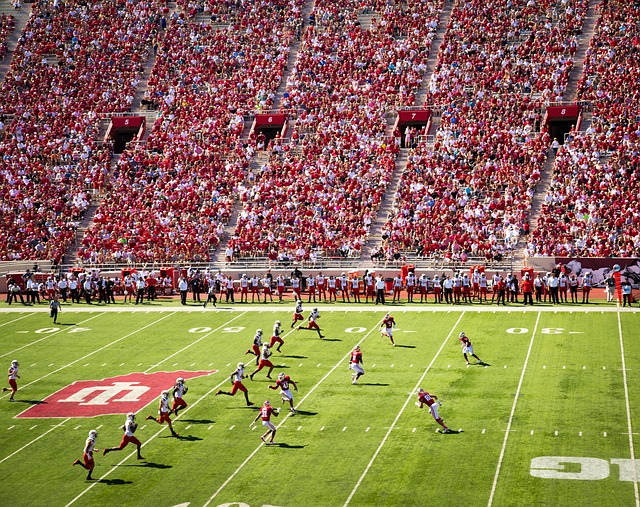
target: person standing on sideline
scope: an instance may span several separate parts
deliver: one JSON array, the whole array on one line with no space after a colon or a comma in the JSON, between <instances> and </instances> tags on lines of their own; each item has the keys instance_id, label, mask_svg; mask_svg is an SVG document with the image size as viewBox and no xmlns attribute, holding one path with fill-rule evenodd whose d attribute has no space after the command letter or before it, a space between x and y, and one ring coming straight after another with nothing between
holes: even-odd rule
<instances>
[{"instance_id":1,"label":"person standing on sideline","mask_svg":"<svg viewBox=\"0 0 640 507\"><path fill-rule=\"evenodd\" d=\"M145 292L146 284L145 280L143 276L140 276L136 282L136 301L135 303L137 306L140 302L141 305L144 301Z\"/></svg>"},{"instance_id":2,"label":"person standing on sideline","mask_svg":"<svg viewBox=\"0 0 640 507\"><path fill-rule=\"evenodd\" d=\"M376 305L380 304L385 305L385 294L386 284L382 276L378 276L375 283L376 293Z\"/></svg>"},{"instance_id":3,"label":"person standing on sideline","mask_svg":"<svg viewBox=\"0 0 640 507\"><path fill-rule=\"evenodd\" d=\"M522 289L524 301L524 305L533 305L533 282L530 278L530 275L527 273L525 273L522 283Z\"/></svg>"},{"instance_id":4,"label":"person standing on sideline","mask_svg":"<svg viewBox=\"0 0 640 507\"><path fill-rule=\"evenodd\" d=\"M98 434L97 430L90 430L89 434L84 446L83 453L82 462L80 459L76 459L73 463L74 466L79 465L88 471L88 476L87 474L86 480L93 480L92 475L93 470L95 466L95 462L93 456L93 452L99 452L99 448L95 447Z\"/></svg>"},{"instance_id":5,"label":"person standing on sideline","mask_svg":"<svg viewBox=\"0 0 640 507\"><path fill-rule=\"evenodd\" d=\"M469 339L463 331L459 335L459 339L462 343L462 347L463 355L468 366L470 363L468 359L468 354L475 358L478 362L478 364L482 364L482 360L474 353L472 344Z\"/></svg>"},{"instance_id":6,"label":"person standing on sideline","mask_svg":"<svg viewBox=\"0 0 640 507\"><path fill-rule=\"evenodd\" d=\"M352 351L350 356L349 369L353 371L352 376L352 384L357 384L358 379L365 374L362 366L363 364L363 358L361 350L358 344Z\"/></svg>"},{"instance_id":7,"label":"person standing on sideline","mask_svg":"<svg viewBox=\"0 0 640 507\"><path fill-rule=\"evenodd\" d=\"M140 460L144 459L141 454L141 447L142 445L140 441L134 434L138 426L135 422L135 413L128 413L125 423L123 427L124 433L121 443L118 447L108 448L104 448L103 455L105 455L111 452L123 450L130 442L137 446L137 459Z\"/></svg>"},{"instance_id":8,"label":"person standing on sideline","mask_svg":"<svg viewBox=\"0 0 640 507\"><path fill-rule=\"evenodd\" d=\"M588 271L583 275L582 288L583 293L582 298L582 303L589 303L589 297L592 285L592 273Z\"/></svg>"},{"instance_id":9,"label":"person standing on sideline","mask_svg":"<svg viewBox=\"0 0 640 507\"><path fill-rule=\"evenodd\" d=\"M437 423L443 427L443 433L451 433L451 430L447 427L438 413L438 408L442 404L438 401L438 397L429 393L422 388L419 388L418 393L418 400L416 404L421 410L425 404L428 407L432 416Z\"/></svg>"},{"instance_id":10,"label":"person standing on sideline","mask_svg":"<svg viewBox=\"0 0 640 507\"><path fill-rule=\"evenodd\" d=\"M560 304L559 297L559 279L556 273L553 273L549 281L550 301L551 299L552 304Z\"/></svg>"},{"instance_id":11,"label":"person standing on sideline","mask_svg":"<svg viewBox=\"0 0 640 507\"><path fill-rule=\"evenodd\" d=\"M10 403L14 401L14 396L18 389L16 380L20 378L19 371L19 365L18 360L12 360L11 364L8 370L8 382L11 388L3 387L1 392L5 392L11 389L11 394L9 399Z\"/></svg>"},{"instance_id":12,"label":"person standing on sideline","mask_svg":"<svg viewBox=\"0 0 640 507\"><path fill-rule=\"evenodd\" d=\"M261 437L261 440L268 445L277 444L274 440L277 430L274 424L270 421L271 415L275 416L279 416L279 410L271 406L270 402L266 400L255 419L250 425L250 427L256 423L258 419L262 418L262 425L268 429ZM266 439L270 435L268 443Z\"/></svg>"},{"instance_id":13,"label":"person standing on sideline","mask_svg":"<svg viewBox=\"0 0 640 507\"><path fill-rule=\"evenodd\" d=\"M178 288L180 292L181 303L182 305L186 305L186 303L188 292L189 285L187 279L184 277L180 277L178 284Z\"/></svg>"},{"instance_id":14,"label":"person standing on sideline","mask_svg":"<svg viewBox=\"0 0 640 507\"><path fill-rule=\"evenodd\" d=\"M49 304L50 310L50 317L53 318L53 323L57 325L57 318L58 314L61 310L61 305L57 297L57 296L51 300Z\"/></svg>"},{"instance_id":15,"label":"person standing on sideline","mask_svg":"<svg viewBox=\"0 0 640 507\"><path fill-rule=\"evenodd\" d=\"M216 291L216 286L212 278L208 281L208 285L207 298L206 300L203 304L203 308L206 308L208 303L211 301L213 305L213 307L216 307L217 300Z\"/></svg>"}]
</instances>

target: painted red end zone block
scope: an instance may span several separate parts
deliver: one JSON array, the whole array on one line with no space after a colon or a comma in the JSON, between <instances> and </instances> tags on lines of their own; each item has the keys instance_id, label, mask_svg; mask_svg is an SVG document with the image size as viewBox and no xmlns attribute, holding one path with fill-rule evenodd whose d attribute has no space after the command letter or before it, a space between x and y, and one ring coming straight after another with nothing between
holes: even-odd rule
<instances>
[{"instance_id":1,"label":"painted red end zone block","mask_svg":"<svg viewBox=\"0 0 640 507\"><path fill-rule=\"evenodd\" d=\"M211 375L218 370L194 371L183 371L147 373L136 373L99 380L91 380L75 382L52 394L38 404L31 407L16 416L20 418L70 418L91 417L110 414L124 414L130 412L137 412L160 396L161 390L170 389L175 383L176 378L181 377L187 381L194 378Z\"/></svg>"}]
</instances>

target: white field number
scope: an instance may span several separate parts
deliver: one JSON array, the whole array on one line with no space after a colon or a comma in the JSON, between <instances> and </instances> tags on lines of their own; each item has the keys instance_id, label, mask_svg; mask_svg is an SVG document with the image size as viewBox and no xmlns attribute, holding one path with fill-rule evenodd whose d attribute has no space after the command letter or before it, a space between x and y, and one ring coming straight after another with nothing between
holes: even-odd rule
<instances>
[{"instance_id":1,"label":"white field number","mask_svg":"<svg viewBox=\"0 0 640 507\"><path fill-rule=\"evenodd\" d=\"M55 327L51 327L49 328L43 328L36 330L35 329L35 333L40 334L46 334L56 332L60 330L59 328Z\"/></svg>"},{"instance_id":2,"label":"white field number","mask_svg":"<svg viewBox=\"0 0 640 507\"><path fill-rule=\"evenodd\" d=\"M345 329L345 332L348 333L363 333L367 331L367 328L361 327L352 327Z\"/></svg>"},{"instance_id":3,"label":"white field number","mask_svg":"<svg viewBox=\"0 0 640 507\"><path fill-rule=\"evenodd\" d=\"M563 334L564 328L542 328L540 332L542 334ZM506 330L507 333L512 334L525 334L529 332L529 328L519 328L510 328Z\"/></svg>"},{"instance_id":4,"label":"white field number","mask_svg":"<svg viewBox=\"0 0 640 507\"><path fill-rule=\"evenodd\" d=\"M192 333L206 333L212 330L212 328L208 327L194 327L196 328L192 328L187 332Z\"/></svg>"},{"instance_id":5,"label":"white field number","mask_svg":"<svg viewBox=\"0 0 640 507\"><path fill-rule=\"evenodd\" d=\"M608 461L603 459L583 457L545 456L531 459L530 475L534 477L545 479L578 480L602 480L610 477L610 466ZM609 460L612 465L617 465L619 469L619 481L633 482L637 476L640 476L640 460L622 459L614 459ZM565 470L567 464L570 465L571 471Z\"/></svg>"}]
</instances>

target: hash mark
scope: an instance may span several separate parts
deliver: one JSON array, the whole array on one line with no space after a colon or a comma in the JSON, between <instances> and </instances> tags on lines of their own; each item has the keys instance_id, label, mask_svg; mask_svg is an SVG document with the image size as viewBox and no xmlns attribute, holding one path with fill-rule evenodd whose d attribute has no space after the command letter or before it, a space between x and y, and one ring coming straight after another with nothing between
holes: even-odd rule
<instances>
[{"instance_id":1,"label":"hash mark","mask_svg":"<svg viewBox=\"0 0 640 507\"><path fill-rule=\"evenodd\" d=\"M367 427L365 430L365 432L368 432L370 429L370 427Z\"/></svg>"},{"instance_id":2,"label":"hash mark","mask_svg":"<svg viewBox=\"0 0 640 507\"><path fill-rule=\"evenodd\" d=\"M302 428L302 426L299 426L297 429L297 431L300 431Z\"/></svg>"},{"instance_id":3,"label":"hash mark","mask_svg":"<svg viewBox=\"0 0 640 507\"><path fill-rule=\"evenodd\" d=\"M138 363L137 367L138 366L140 366L144 363Z\"/></svg>"},{"instance_id":4,"label":"hash mark","mask_svg":"<svg viewBox=\"0 0 640 507\"><path fill-rule=\"evenodd\" d=\"M554 433L555 436L558 436L558 432L557 429Z\"/></svg>"},{"instance_id":5,"label":"hash mark","mask_svg":"<svg viewBox=\"0 0 640 507\"><path fill-rule=\"evenodd\" d=\"M232 425L229 429L229 430L233 430L235 427L235 425Z\"/></svg>"},{"instance_id":6,"label":"hash mark","mask_svg":"<svg viewBox=\"0 0 640 507\"><path fill-rule=\"evenodd\" d=\"M376 366L376 364L374 364L373 363L372 368Z\"/></svg>"},{"instance_id":7,"label":"hash mark","mask_svg":"<svg viewBox=\"0 0 640 507\"><path fill-rule=\"evenodd\" d=\"M543 369L546 369L546 365L543 365Z\"/></svg>"},{"instance_id":8,"label":"hash mark","mask_svg":"<svg viewBox=\"0 0 640 507\"><path fill-rule=\"evenodd\" d=\"M583 366L583 369L586 369L586 366Z\"/></svg>"},{"instance_id":9,"label":"hash mark","mask_svg":"<svg viewBox=\"0 0 640 507\"><path fill-rule=\"evenodd\" d=\"M391 364L390 367L393 368L394 366L394 364Z\"/></svg>"},{"instance_id":10,"label":"hash mark","mask_svg":"<svg viewBox=\"0 0 640 507\"><path fill-rule=\"evenodd\" d=\"M481 433L484 434L486 433L486 429L484 428L483 428Z\"/></svg>"},{"instance_id":11,"label":"hash mark","mask_svg":"<svg viewBox=\"0 0 640 507\"><path fill-rule=\"evenodd\" d=\"M207 429L208 430L210 430L213 426L214 425L210 425Z\"/></svg>"},{"instance_id":12,"label":"hash mark","mask_svg":"<svg viewBox=\"0 0 640 507\"><path fill-rule=\"evenodd\" d=\"M34 363L29 366L32 367L36 366L36 363Z\"/></svg>"},{"instance_id":13,"label":"hash mark","mask_svg":"<svg viewBox=\"0 0 640 507\"><path fill-rule=\"evenodd\" d=\"M530 433L530 435L534 435L534 430L531 430Z\"/></svg>"},{"instance_id":14,"label":"hash mark","mask_svg":"<svg viewBox=\"0 0 640 507\"><path fill-rule=\"evenodd\" d=\"M582 437L582 432L579 432L579 437Z\"/></svg>"},{"instance_id":15,"label":"hash mark","mask_svg":"<svg viewBox=\"0 0 640 507\"><path fill-rule=\"evenodd\" d=\"M88 363L84 364L84 367L90 366L88 365L91 363Z\"/></svg>"},{"instance_id":16,"label":"hash mark","mask_svg":"<svg viewBox=\"0 0 640 507\"><path fill-rule=\"evenodd\" d=\"M193 425L190 424L184 429L187 430Z\"/></svg>"},{"instance_id":17,"label":"hash mark","mask_svg":"<svg viewBox=\"0 0 640 507\"><path fill-rule=\"evenodd\" d=\"M605 437L607 437L607 432L604 432L603 435Z\"/></svg>"},{"instance_id":18,"label":"hash mark","mask_svg":"<svg viewBox=\"0 0 640 507\"><path fill-rule=\"evenodd\" d=\"M323 431L325 428L325 426L322 426L320 429L320 431Z\"/></svg>"},{"instance_id":19,"label":"hash mark","mask_svg":"<svg viewBox=\"0 0 640 507\"><path fill-rule=\"evenodd\" d=\"M142 426L141 429L147 428L146 427L147 425L146 424Z\"/></svg>"},{"instance_id":20,"label":"hash mark","mask_svg":"<svg viewBox=\"0 0 640 507\"><path fill-rule=\"evenodd\" d=\"M566 369L566 365L565 366L564 364L563 369Z\"/></svg>"},{"instance_id":21,"label":"hash mark","mask_svg":"<svg viewBox=\"0 0 640 507\"><path fill-rule=\"evenodd\" d=\"M53 366L54 364L55 363L51 363L50 365L49 363L49 367Z\"/></svg>"},{"instance_id":22,"label":"hash mark","mask_svg":"<svg viewBox=\"0 0 640 507\"><path fill-rule=\"evenodd\" d=\"M252 428L252 431L255 431L257 427L257 426L254 425Z\"/></svg>"},{"instance_id":23,"label":"hash mark","mask_svg":"<svg viewBox=\"0 0 640 507\"><path fill-rule=\"evenodd\" d=\"M299 367L302 367L303 365L303 363L301 363L300 362Z\"/></svg>"},{"instance_id":24,"label":"hash mark","mask_svg":"<svg viewBox=\"0 0 640 507\"><path fill-rule=\"evenodd\" d=\"M412 364L411 363L409 367L411 368L415 365Z\"/></svg>"},{"instance_id":25,"label":"hash mark","mask_svg":"<svg viewBox=\"0 0 640 507\"><path fill-rule=\"evenodd\" d=\"M321 365L321 363L319 363L318 362L317 367L320 367Z\"/></svg>"},{"instance_id":26,"label":"hash mark","mask_svg":"<svg viewBox=\"0 0 640 507\"><path fill-rule=\"evenodd\" d=\"M417 428L414 427L412 431L412 433L415 433L417 429Z\"/></svg>"},{"instance_id":27,"label":"hash mark","mask_svg":"<svg viewBox=\"0 0 640 507\"><path fill-rule=\"evenodd\" d=\"M35 425L33 426L28 430L32 430L37 427L37 425Z\"/></svg>"},{"instance_id":28,"label":"hash mark","mask_svg":"<svg viewBox=\"0 0 640 507\"><path fill-rule=\"evenodd\" d=\"M347 427L345 427L347 426L343 427L342 431L344 431L342 432L346 431Z\"/></svg>"},{"instance_id":29,"label":"hash mark","mask_svg":"<svg viewBox=\"0 0 640 507\"><path fill-rule=\"evenodd\" d=\"M14 425L11 426L6 429L10 430L14 428L16 426Z\"/></svg>"},{"instance_id":30,"label":"hash mark","mask_svg":"<svg viewBox=\"0 0 640 507\"><path fill-rule=\"evenodd\" d=\"M122 363L119 365L120 367L125 365L125 363Z\"/></svg>"},{"instance_id":31,"label":"hash mark","mask_svg":"<svg viewBox=\"0 0 640 507\"><path fill-rule=\"evenodd\" d=\"M107 363L105 363L101 365L103 367L107 365Z\"/></svg>"},{"instance_id":32,"label":"hash mark","mask_svg":"<svg viewBox=\"0 0 640 507\"><path fill-rule=\"evenodd\" d=\"M75 427L74 430L76 430L82 427L80 426L82 425L79 425Z\"/></svg>"},{"instance_id":33,"label":"hash mark","mask_svg":"<svg viewBox=\"0 0 640 507\"><path fill-rule=\"evenodd\" d=\"M191 367L195 366L196 363L192 363L191 366Z\"/></svg>"},{"instance_id":34,"label":"hash mark","mask_svg":"<svg viewBox=\"0 0 640 507\"><path fill-rule=\"evenodd\" d=\"M102 428L103 425L102 424L98 426L97 425L96 430L97 430L101 428Z\"/></svg>"},{"instance_id":35,"label":"hash mark","mask_svg":"<svg viewBox=\"0 0 640 507\"><path fill-rule=\"evenodd\" d=\"M178 363L174 363L173 365L174 367L178 365Z\"/></svg>"}]
</instances>

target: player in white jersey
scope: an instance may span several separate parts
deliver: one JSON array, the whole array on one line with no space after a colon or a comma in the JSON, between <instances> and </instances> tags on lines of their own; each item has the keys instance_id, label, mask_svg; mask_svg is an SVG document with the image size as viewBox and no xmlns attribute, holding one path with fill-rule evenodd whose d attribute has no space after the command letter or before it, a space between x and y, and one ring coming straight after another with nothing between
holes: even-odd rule
<instances>
[{"instance_id":1,"label":"player in white jersey","mask_svg":"<svg viewBox=\"0 0 640 507\"><path fill-rule=\"evenodd\" d=\"M88 470L88 474L85 480L93 480L92 473L95 466L95 462L93 456L93 452L99 452L99 448L95 447L97 439L98 433L96 430L91 430L85 442L83 453L82 462L80 459L76 459L73 463L73 465L79 465Z\"/></svg>"},{"instance_id":2,"label":"player in white jersey","mask_svg":"<svg viewBox=\"0 0 640 507\"><path fill-rule=\"evenodd\" d=\"M151 415L146 416L146 420L152 420L160 424L167 423L173 436L175 437L180 436L174 431L173 427L172 422L169 416L169 390L163 390L160 397L158 411L160 417L156 418Z\"/></svg>"},{"instance_id":3,"label":"player in white jersey","mask_svg":"<svg viewBox=\"0 0 640 507\"><path fill-rule=\"evenodd\" d=\"M121 451L130 443L136 444L137 449L137 459L141 460L144 459L141 454L141 447L142 445L140 441L134 434L138 426L135 420L135 413L128 413L125 423L123 427L124 433L122 440L119 446L120 447L106 448L102 451L104 456L110 452Z\"/></svg>"},{"instance_id":4,"label":"player in white jersey","mask_svg":"<svg viewBox=\"0 0 640 507\"><path fill-rule=\"evenodd\" d=\"M242 391L244 394L247 406L251 406L255 404L249 401L247 388L243 385L242 381L245 377L245 367L244 363L240 362L237 366L236 370L230 375L230 379L232 383L233 387L231 392L225 392L219 389L216 393L215 396L221 395L234 396L238 390Z\"/></svg>"},{"instance_id":5,"label":"player in white jersey","mask_svg":"<svg viewBox=\"0 0 640 507\"><path fill-rule=\"evenodd\" d=\"M297 330L303 329L308 330L316 330L320 338L324 338L325 336L321 334L321 330L317 323L317 321L320 317L319 313L317 308L314 308L310 314L308 320L308 326L305 327L301 325L297 327Z\"/></svg>"},{"instance_id":6,"label":"player in white jersey","mask_svg":"<svg viewBox=\"0 0 640 507\"><path fill-rule=\"evenodd\" d=\"M19 372L19 364L17 360L12 360L11 364L8 370L8 382L11 388L3 387L1 392L11 391L9 401L14 402L14 396L18 389L17 385L17 381L20 377Z\"/></svg>"},{"instance_id":7,"label":"player in white jersey","mask_svg":"<svg viewBox=\"0 0 640 507\"><path fill-rule=\"evenodd\" d=\"M185 384L184 378L180 377L176 379L176 382L172 389L174 401L171 409L168 413L173 413L178 417L178 411L189 406L183 398L186 393L188 392L188 388Z\"/></svg>"}]
</instances>

